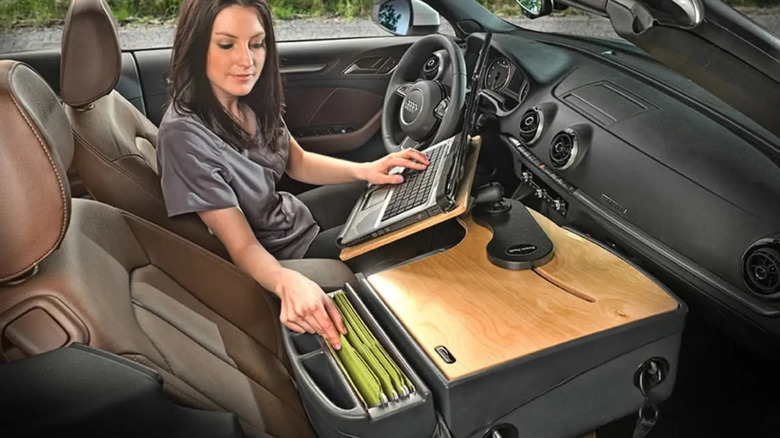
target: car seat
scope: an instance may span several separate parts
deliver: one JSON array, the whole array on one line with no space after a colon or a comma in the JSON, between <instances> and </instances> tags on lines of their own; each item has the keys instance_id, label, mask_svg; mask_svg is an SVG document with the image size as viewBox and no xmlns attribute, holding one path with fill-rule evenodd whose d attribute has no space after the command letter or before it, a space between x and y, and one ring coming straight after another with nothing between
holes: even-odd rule
<instances>
[{"instance_id":1,"label":"car seat","mask_svg":"<svg viewBox=\"0 0 780 438\"><path fill-rule=\"evenodd\" d=\"M103 203L70 196L66 172L73 155L73 137L68 119L54 93L39 75L23 63L0 60L0 198L0 351L0 362L21 359L78 342L116 354L157 371L163 377L163 388L174 401L185 406L236 413L248 436L314 437L292 379L282 343L278 300L232 264L177 235L150 222ZM94 108L118 104L111 96Z\"/></svg>"},{"instance_id":2,"label":"car seat","mask_svg":"<svg viewBox=\"0 0 780 438\"><path fill-rule=\"evenodd\" d=\"M60 79L60 97L73 130L75 145L74 161L77 171L93 198L155 223L229 260L227 250L194 213L168 218L161 189L156 160L157 127L114 89L121 73L121 54L117 34L109 8L104 0L73 0L68 11L63 32ZM340 261L324 259L281 260L283 266L299 271L328 291L343 287L345 282L354 279L348 267Z\"/></svg>"}]
</instances>

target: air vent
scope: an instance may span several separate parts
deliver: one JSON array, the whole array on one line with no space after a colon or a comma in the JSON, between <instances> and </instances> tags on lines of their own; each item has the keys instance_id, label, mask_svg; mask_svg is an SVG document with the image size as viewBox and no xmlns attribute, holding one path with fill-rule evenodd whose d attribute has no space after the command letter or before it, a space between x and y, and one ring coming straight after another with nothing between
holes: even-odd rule
<instances>
[{"instance_id":1,"label":"air vent","mask_svg":"<svg viewBox=\"0 0 780 438\"><path fill-rule=\"evenodd\" d=\"M537 141L541 135L543 128L543 114L540 108L535 107L525 112L521 118L519 136L526 145L530 145Z\"/></svg>"},{"instance_id":2,"label":"air vent","mask_svg":"<svg viewBox=\"0 0 780 438\"><path fill-rule=\"evenodd\" d=\"M567 169L573 164L577 157L579 147L576 133L571 129L566 129L555 136L552 141L549 155L553 165L557 168L561 170Z\"/></svg>"},{"instance_id":3,"label":"air vent","mask_svg":"<svg viewBox=\"0 0 780 438\"><path fill-rule=\"evenodd\" d=\"M767 296L780 293L780 244L776 241L769 241L773 243L760 245L760 242L749 249L743 259L743 278L746 285L752 292L760 295Z\"/></svg>"},{"instance_id":4,"label":"air vent","mask_svg":"<svg viewBox=\"0 0 780 438\"><path fill-rule=\"evenodd\" d=\"M427 80L431 80L435 79L438 75L441 64L441 58L435 54L428 59L423 66L422 72L421 76Z\"/></svg>"}]
</instances>

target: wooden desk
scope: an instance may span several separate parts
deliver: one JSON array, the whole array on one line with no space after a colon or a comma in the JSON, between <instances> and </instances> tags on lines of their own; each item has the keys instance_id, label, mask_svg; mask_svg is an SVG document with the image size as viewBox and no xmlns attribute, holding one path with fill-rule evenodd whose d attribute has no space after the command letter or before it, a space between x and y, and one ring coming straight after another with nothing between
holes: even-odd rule
<instances>
[{"instance_id":1,"label":"wooden desk","mask_svg":"<svg viewBox=\"0 0 780 438\"><path fill-rule=\"evenodd\" d=\"M622 260L595 244L559 227L542 215L531 211L554 245L555 255L547 264L534 270L512 271L499 268L488 261L485 248L492 235L489 230L473 222L470 217L460 220L467 233L465 238L453 248L420 260L369 276L368 282L448 379L453 380L550 347L648 317L678 309L678 303L655 283ZM433 349L443 344L457 360L448 365Z\"/></svg>"}]
</instances>

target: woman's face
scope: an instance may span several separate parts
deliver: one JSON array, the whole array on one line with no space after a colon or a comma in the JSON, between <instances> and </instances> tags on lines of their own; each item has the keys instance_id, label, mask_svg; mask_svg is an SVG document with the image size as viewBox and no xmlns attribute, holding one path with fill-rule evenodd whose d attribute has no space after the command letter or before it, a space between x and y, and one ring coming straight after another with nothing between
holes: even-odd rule
<instances>
[{"instance_id":1,"label":"woman's face","mask_svg":"<svg viewBox=\"0 0 780 438\"><path fill-rule=\"evenodd\" d=\"M230 102L249 93L260 76L264 65L266 55L265 38L265 32L257 12L254 8L234 5L221 10L215 18L207 54L206 73L216 97L223 106L227 106Z\"/></svg>"}]
</instances>

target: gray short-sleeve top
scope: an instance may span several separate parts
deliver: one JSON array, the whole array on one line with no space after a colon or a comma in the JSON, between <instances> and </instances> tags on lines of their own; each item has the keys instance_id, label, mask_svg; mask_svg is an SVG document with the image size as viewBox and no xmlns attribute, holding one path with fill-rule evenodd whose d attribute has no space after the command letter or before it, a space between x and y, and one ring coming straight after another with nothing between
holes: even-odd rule
<instances>
[{"instance_id":1,"label":"gray short-sleeve top","mask_svg":"<svg viewBox=\"0 0 780 438\"><path fill-rule=\"evenodd\" d=\"M171 105L163 116L158 135L157 155L163 195L168 215L172 217L181 214L236 207L241 209L259 242L272 254L279 259L301 258L320 230L307 206L291 194L276 191L276 185L284 173L289 155L290 135L285 126L285 133L279 139L277 150L273 151L264 143L258 130L255 137L259 146L248 151L239 151L230 146L205 126L195 114L178 114Z\"/></svg>"}]
</instances>

